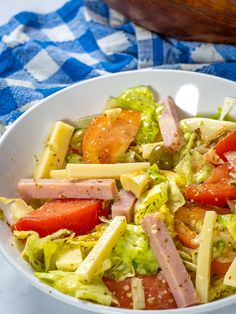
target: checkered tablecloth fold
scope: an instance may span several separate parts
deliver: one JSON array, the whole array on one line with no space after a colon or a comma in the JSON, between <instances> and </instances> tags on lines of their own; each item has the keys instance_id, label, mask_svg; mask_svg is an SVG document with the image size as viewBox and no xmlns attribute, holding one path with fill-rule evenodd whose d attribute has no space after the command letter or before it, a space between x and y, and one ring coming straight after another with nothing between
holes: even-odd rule
<instances>
[{"instance_id":1,"label":"checkered tablecloth fold","mask_svg":"<svg viewBox=\"0 0 236 314\"><path fill-rule=\"evenodd\" d=\"M236 80L236 47L228 45L216 45L207 43L187 42L179 41L172 38L164 38L132 23L119 13L109 8L100 0L71 0L58 10L47 14L38 14L30 12L22 12L13 17L7 24L0 27L0 132L22 114L25 110L33 105L39 100L63 88L76 82L109 73L151 67L190 70L221 76L229 79Z\"/></svg>"}]
</instances>

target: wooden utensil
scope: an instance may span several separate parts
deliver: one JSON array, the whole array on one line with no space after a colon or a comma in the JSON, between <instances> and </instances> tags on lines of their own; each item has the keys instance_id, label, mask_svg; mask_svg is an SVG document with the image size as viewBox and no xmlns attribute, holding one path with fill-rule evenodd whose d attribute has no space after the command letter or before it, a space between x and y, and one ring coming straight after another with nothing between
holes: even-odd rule
<instances>
[{"instance_id":1,"label":"wooden utensil","mask_svg":"<svg viewBox=\"0 0 236 314\"><path fill-rule=\"evenodd\" d=\"M236 0L152 0L105 0L106 3L123 14L136 23L150 30L158 33L162 35L174 37L181 40L214 42L217 43L227 43L236 44Z\"/></svg>"}]
</instances>

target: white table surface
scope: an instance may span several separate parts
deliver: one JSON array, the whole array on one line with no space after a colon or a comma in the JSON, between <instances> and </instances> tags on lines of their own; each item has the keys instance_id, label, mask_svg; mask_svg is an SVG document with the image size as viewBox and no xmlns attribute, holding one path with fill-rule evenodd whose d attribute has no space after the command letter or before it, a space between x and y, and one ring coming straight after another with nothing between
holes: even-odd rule
<instances>
[{"instance_id":1,"label":"white table surface","mask_svg":"<svg viewBox=\"0 0 236 314\"><path fill-rule=\"evenodd\" d=\"M0 254L0 314L90 314L90 313L60 302L55 299L50 297L32 286L14 269L10 266ZM58 8L66 2L66 0L0 0L0 25L6 23L12 15L24 10L45 13L49 12ZM214 311L214 314L232 314L236 313L236 305L218 311Z\"/></svg>"}]
</instances>

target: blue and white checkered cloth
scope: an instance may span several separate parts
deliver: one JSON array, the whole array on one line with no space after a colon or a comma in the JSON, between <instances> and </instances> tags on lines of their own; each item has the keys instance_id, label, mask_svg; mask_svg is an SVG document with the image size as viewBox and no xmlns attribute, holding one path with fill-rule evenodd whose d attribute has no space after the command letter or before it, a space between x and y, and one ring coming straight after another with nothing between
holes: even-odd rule
<instances>
[{"instance_id":1,"label":"blue and white checkered cloth","mask_svg":"<svg viewBox=\"0 0 236 314\"><path fill-rule=\"evenodd\" d=\"M130 22L120 14L109 8L100 0L70 0L60 10L47 14L39 14L28 12L22 12L13 17L7 24L0 27L0 130L10 124L28 108L33 105L39 100L73 83L108 73L151 67L190 70L218 75L236 81L236 47L228 45L218 45L203 43L178 41L171 38L164 38L148 31Z\"/></svg>"}]
</instances>

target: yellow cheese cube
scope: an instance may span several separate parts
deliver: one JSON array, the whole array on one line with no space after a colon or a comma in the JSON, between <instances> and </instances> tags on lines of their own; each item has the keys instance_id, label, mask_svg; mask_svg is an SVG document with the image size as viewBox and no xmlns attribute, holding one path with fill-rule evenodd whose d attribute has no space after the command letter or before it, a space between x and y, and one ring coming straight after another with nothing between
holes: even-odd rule
<instances>
[{"instance_id":1,"label":"yellow cheese cube","mask_svg":"<svg viewBox=\"0 0 236 314\"><path fill-rule=\"evenodd\" d=\"M53 128L46 144L40 156L38 164L34 172L34 178L37 179L44 178L48 178L51 170L55 169L59 169L62 167L68 148L70 141L74 128L63 122L59 121L55 123Z\"/></svg>"},{"instance_id":2,"label":"yellow cheese cube","mask_svg":"<svg viewBox=\"0 0 236 314\"><path fill-rule=\"evenodd\" d=\"M76 272L78 276L79 280L90 281L94 276L104 260L109 257L112 250L116 243L120 238L125 231L127 226L126 218L123 216L116 216L111 222L107 228L103 233L94 247L80 265Z\"/></svg>"},{"instance_id":3,"label":"yellow cheese cube","mask_svg":"<svg viewBox=\"0 0 236 314\"><path fill-rule=\"evenodd\" d=\"M222 282L226 285L234 287L236 287L236 257L233 262L231 264L226 274L225 273L224 282Z\"/></svg>"},{"instance_id":4,"label":"yellow cheese cube","mask_svg":"<svg viewBox=\"0 0 236 314\"><path fill-rule=\"evenodd\" d=\"M120 181L122 186L126 191L130 191L138 198L140 198L141 194L148 188L149 178L148 173L142 170L139 171L131 172L123 174L120 177Z\"/></svg>"}]
</instances>

